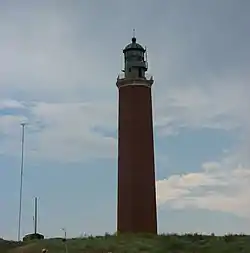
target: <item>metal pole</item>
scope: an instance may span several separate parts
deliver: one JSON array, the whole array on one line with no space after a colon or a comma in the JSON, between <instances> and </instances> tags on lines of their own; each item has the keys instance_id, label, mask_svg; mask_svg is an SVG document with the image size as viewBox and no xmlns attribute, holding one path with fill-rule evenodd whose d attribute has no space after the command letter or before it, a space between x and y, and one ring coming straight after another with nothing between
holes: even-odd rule
<instances>
[{"instance_id":1,"label":"metal pole","mask_svg":"<svg viewBox=\"0 0 250 253\"><path fill-rule=\"evenodd\" d=\"M65 249L65 253L68 253L67 243L66 239L67 241L67 235L66 228L62 228L62 229L64 232L64 239Z\"/></svg>"},{"instance_id":2,"label":"metal pole","mask_svg":"<svg viewBox=\"0 0 250 253\"><path fill-rule=\"evenodd\" d=\"M23 176L24 160L24 137L25 123L21 123L22 130L22 134L21 149L21 159L20 176L20 188L19 205L19 211L18 228L18 241L20 241L21 222L22 208L22 196L23 180Z\"/></svg>"},{"instance_id":3,"label":"metal pole","mask_svg":"<svg viewBox=\"0 0 250 253\"><path fill-rule=\"evenodd\" d=\"M37 197L35 197L35 220L34 229L34 233L37 234Z\"/></svg>"}]
</instances>

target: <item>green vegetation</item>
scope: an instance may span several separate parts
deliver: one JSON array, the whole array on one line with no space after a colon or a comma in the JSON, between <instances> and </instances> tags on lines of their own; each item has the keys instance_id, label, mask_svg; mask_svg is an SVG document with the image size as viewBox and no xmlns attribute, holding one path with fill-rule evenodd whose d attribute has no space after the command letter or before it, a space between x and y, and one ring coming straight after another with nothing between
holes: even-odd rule
<instances>
[{"instance_id":1,"label":"green vegetation","mask_svg":"<svg viewBox=\"0 0 250 253\"><path fill-rule=\"evenodd\" d=\"M41 240L45 238L44 237L42 234L36 233L32 233L34 234L29 234L24 237L23 240L25 242L37 240Z\"/></svg>"},{"instance_id":2,"label":"green vegetation","mask_svg":"<svg viewBox=\"0 0 250 253\"><path fill-rule=\"evenodd\" d=\"M103 236L67 239L66 244L69 253L106 253L110 252L117 253L166 253L170 252L181 253L191 253L195 252L202 253L223 253L250 252L250 236L242 235L228 235L221 237L210 235L191 234L179 235L174 234L166 235L160 235L156 236L152 235L122 235L116 236L107 234ZM54 238L50 239L20 243L0 240L0 253L40 253L43 248L48 249L48 253L65 253L65 245L61 238Z\"/></svg>"}]
</instances>

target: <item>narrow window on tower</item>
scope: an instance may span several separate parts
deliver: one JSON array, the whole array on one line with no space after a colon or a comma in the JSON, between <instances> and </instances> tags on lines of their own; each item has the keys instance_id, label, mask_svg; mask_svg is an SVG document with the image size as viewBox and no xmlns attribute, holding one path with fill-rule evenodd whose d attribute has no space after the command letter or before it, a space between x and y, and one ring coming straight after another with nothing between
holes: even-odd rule
<instances>
[{"instance_id":1,"label":"narrow window on tower","mask_svg":"<svg viewBox=\"0 0 250 253\"><path fill-rule=\"evenodd\" d=\"M139 69L139 77L142 77L142 71L143 70Z\"/></svg>"},{"instance_id":2,"label":"narrow window on tower","mask_svg":"<svg viewBox=\"0 0 250 253\"><path fill-rule=\"evenodd\" d=\"M131 68L129 68L129 72L131 72Z\"/></svg>"}]
</instances>

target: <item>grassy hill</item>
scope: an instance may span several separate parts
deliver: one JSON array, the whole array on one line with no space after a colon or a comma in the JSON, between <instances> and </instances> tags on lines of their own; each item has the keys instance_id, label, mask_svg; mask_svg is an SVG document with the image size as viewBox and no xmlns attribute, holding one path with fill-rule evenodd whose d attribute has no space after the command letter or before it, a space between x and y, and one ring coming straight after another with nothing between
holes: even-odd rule
<instances>
[{"instance_id":1,"label":"grassy hill","mask_svg":"<svg viewBox=\"0 0 250 253\"><path fill-rule=\"evenodd\" d=\"M179 253L184 252L189 253L193 252L206 253L223 253L250 252L250 236L242 235L229 235L221 237L213 236L208 236L196 234L187 234L185 235L160 235L156 236L150 235L128 235L112 236L108 235L101 237L93 237L68 239L66 243L68 249L68 253L103 253L107 252L120 253L152 253L163 253L174 252ZM0 253L40 253L43 248L47 248L49 253L65 253L65 243L60 239L53 238L39 241L35 241L28 243L21 243L5 241L0 241Z\"/></svg>"},{"instance_id":2,"label":"grassy hill","mask_svg":"<svg viewBox=\"0 0 250 253\"><path fill-rule=\"evenodd\" d=\"M0 238L0 253L4 253L10 251L8 250L13 249L22 245L22 244L20 241L19 243L14 241L7 241Z\"/></svg>"}]
</instances>

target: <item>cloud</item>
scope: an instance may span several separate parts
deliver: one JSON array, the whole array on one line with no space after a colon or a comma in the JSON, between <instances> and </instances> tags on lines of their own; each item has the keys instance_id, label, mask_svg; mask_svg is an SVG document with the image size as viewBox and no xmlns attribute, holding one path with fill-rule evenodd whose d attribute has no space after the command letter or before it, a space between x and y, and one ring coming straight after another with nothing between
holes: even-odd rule
<instances>
[{"instance_id":1,"label":"cloud","mask_svg":"<svg viewBox=\"0 0 250 253\"><path fill-rule=\"evenodd\" d=\"M52 103L36 102L27 104L24 111L19 115L8 115L0 116L1 128L1 132L7 136L8 145L2 148L3 153L5 149L5 154L17 154L20 148L18 140L20 139L20 131L19 126L22 121L28 123L26 127L26 152L31 158L46 159L57 161L70 162L77 162L95 157L114 157L116 154L116 139L112 136L106 136L104 132L105 128L110 129L116 132L116 124L114 115L116 112L109 104L104 102L99 104L89 102L81 103ZM101 130L97 131L98 126L101 126ZM24 118L22 114L26 116Z\"/></svg>"},{"instance_id":2,"label":"cloud","mask_svg":"<svg viewBox=\"0 0 250 253\"><path fill-rule=\"evenodd\" d=\"M106 64L101 59L107 59L107 55L113 48L108 46L108 50L104 50L98 40L90 35L90 27L87 25L91 16L80 12L81 4L74 4L68 5L65 1L58 6L54 1L45 1L41 4L24 1L23 5L15 4L8 4L1 6L0 14L0 32L2 39L0 42L0 98L11 97L15 99L34 100L54 102L70 101L71 102L79 101L84 97L88 96L89 92L98 88L102 92L102 96L109 87L115 89L115 81L117 73L120 69L120 59L119 54L122 51L117 51L117 56L112 55L114 62L118 67L117 69ZM110 72L114 78L109 80ZM84 7L85 12L89 12Z\"/></svg>"},{"instance_id":3,"label":"cloud","mask_svg":"<svg viewBox=\"0 0 250 253\"><path fill-rule=\"evenodd\" d=\"M250 219L250 201L246 193L250 190L250 161L249 157L250 145L249 146L250 122L247 113L249 106L249 88L247 85L247 80L238 78L238 82L232 80L225 83L221 81L219 86L212 83L209 90L205 90L201 87L197 87L176 92L172 89L169 107L165 107L169 112L178 111L178 113L170 115L170 117L163 117L155 124L163 127L160 128L161 134L169 134L168 129L169 125L174 130L176 135L184 127L195 129L205 127L223 129L234 135L238 136L238 142L231 151L224 152L224 158L220 161L216 161L206 162L201 165L200 172L181 174L183 175L174 174L165 179L157 181L157 201L160 206L169 206L172 208L184 209L189 208L204 209L227 212ZM186 168L187 171L191 171L195 168ZM228 89L225 88L227 83ZM163 124L169 122L171 124Z\"/></svg>"},{"instance_id":4,"label":"cloud","mask_svg":"<svg viewBox=\"0 0 250 253\"><path fill-rule=\"evenodd\" d=\"M246 192L250 191L250 169L237 162L234 157L229 157L220 162L211 162L203 164L200 172L192 173L187 173L183 175L172 175L168 178L157 182L157 198L159 206L167 204L173 208L182 209L187 208L206 209L214 211L220 211L232 213L243 217L250 218L250 201Z\"/></svg>"},{"instance_id":5,"label":"cloud","mask_svg":"<svg viewBox=\"0 0 250 253\"><path fill-rule=\"evenodd\" d=\"M22 103L18 102L19 101L8 99L10 100L6 99L8 100L4 100L0 101L0 110L9 109L18 109L23 108L23 107Z\"/></svg>"},{"instance_id":6,"label":"cloud","mask_svg":"<svg viewBox=\"0 0 250 253\"><path fill-rule=\"evenodd\" d=\"M91 2L87 4L62 2L59 6L55 1L45 1L41 4L24 0L23 5L7 3L0 6L0 32L1 36L0 47L0 108L5 110L0 118L2 124L0 130L6 141L0 150L5 153L16 154L19 149L20 132L19 123L24 120L28 121L27 134L27 148L32 156L54 159L78 160L88 156L109 156L113 153L116 140L101 133L96 129L103 129L107 132L116 131L117 111L115 79L123 65L122 47L129 42L132 28L137 24L138 41L147 43L149 52L150 68L156 79L153 87L156 133L164 137L178 133L184 128L197 129L207 127L216 129L235 130L242 134L250 124L246 112L249 107L249 75L246 70L248 51L247 23L243 17L236 22L230 23L232 13L243 13L247 8L234 6L233 2L226 7L216 2L209 4L185 4L182 8L178 2L159 2L154 4L150 1L144 1L144 11L138 13L136 7L132 11L133 19L127 19L127 13L120 13L125 4L110 0L110 7L106 9L107 3L103 4ZM16 103L19 112L9 111L10 103ZM102 10L98 15L96 19L96 9ZM219 12L223 10L223 17ZM147 22L150 14L151 20Z\"/></svg>"},{"instance_id":7,"label":"cloud","mask_svg":"<svg viewBox=\"0 0 250 253\"><path fill-rule=\"evenodd\" d=\"M95 99L91 98L83 98L78 102L77 100L73 101L52 102L46 101L42 102L33 102L13 100L3 100L0 104L3 110L7 110L11 107L20 109L16 114L12 112L0 116L2 124L1 131L4 133L8 132L9 139L7 147L1 147L8 153L17 154L20 147L20 130L18 126L22 121L26 121L30 124L27 128L27 148L31 156L47 159L65 160L81 160L87 157L115 157L116 151L116 142L115 135L109 137L105 136L105 132L111 132L116 133L117 127L117 105L112 98L110 101L104 98ZM237 89L233 84L225 81L225 85L216 86L216 82L213 82L208 90L201 86L189 86L184 89L173 88L167 93L165 97L160 94L154 96L155 107L154 110L156 134L163 138L169 135L177 135L183 128L194 129L208 128L217 129L222 129L238 136L247 136L250 131L250 123L246 113L249 105L248 94L248 88L244 88L245 83L239 81ZM248 146L244 147L247 143L244 137L237 149L244 149L247 157ZM226 83L233 89L225 90Z\"/></svg>"},{"instance_id":8,"label":"cloud","mask_svg":"<svg viewBox=\"0 0 250 253\"><path fill-rule=\"evenodd\" d=\"M33 121L44 123L44 128L32 137L35 143L34 147L37 151L37 155L41 154L45 158L49 158L62 159L62 157L67 157L75 160L88 157L89 159L95 157L114 157L116 153L116 139L111 136L105 136L103 132L94 131L96 127L100 126L115 130L115 122L113 122L112 108L108 108L110 105L100 104L83 103L73 104L47 104L41 103L33 107L31 111L33 117Z\"/></svg>"},{"instance_id":9,"label":"cloud","mask_svg":"<svg viewBox=\"0 0 250 253\"><path fill-rule=\"evenodd\" d=\"M241 130L248 131L250 123L249 118L245 115L250 106L249 99L249 90L247 77L232 77L224 76L218 79L212 79L207 84L199 85L191 84L186 87L170 87L168 93L158 94L157 98L155 94L155 123L161 133L164 135L173 133L173 129L178 132L182 128L190 128L194 129L205 128L232 130L238 129Z\"/></svg>"}]
</instances>

